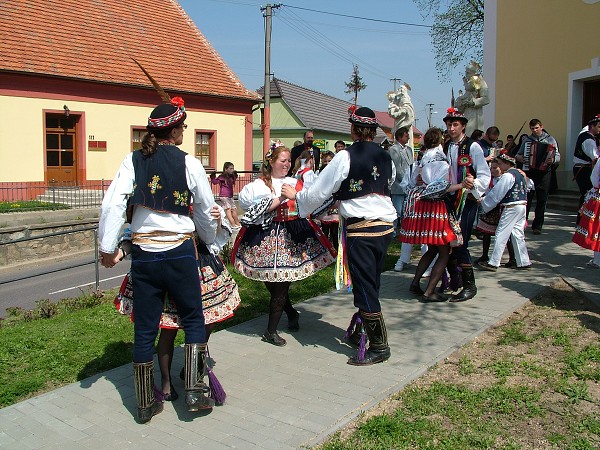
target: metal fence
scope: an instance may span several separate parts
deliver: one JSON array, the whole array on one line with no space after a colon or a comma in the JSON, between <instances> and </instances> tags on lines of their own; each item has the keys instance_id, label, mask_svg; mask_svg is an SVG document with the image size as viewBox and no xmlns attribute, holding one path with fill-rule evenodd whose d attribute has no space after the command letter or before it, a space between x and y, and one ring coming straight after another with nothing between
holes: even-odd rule
<instances>
[{"instance_id":1,"label":"metal fence","mask_svg":"<svg viewBox=\"0 0 600 450\"><path fill-rule=\"evenodd\" d=\"M111 183L106 180L88 181L84 183L58 182L54 180L47 184L43 182L6 182L0 183L0 212L14 212L38 210L46 210L92 208L100 207L106 191ZM234 184L234 198L245 185L256 179L259 173L251 171L238 171L238 177ZM219 186L211 183L212 190L216 198L219 193Z\"/></svg>"}]
</instances>

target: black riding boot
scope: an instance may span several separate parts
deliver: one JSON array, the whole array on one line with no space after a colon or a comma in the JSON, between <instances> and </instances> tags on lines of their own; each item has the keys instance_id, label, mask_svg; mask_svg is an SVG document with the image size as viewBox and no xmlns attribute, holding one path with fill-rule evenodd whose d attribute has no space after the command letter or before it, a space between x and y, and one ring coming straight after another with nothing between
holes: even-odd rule
<instances>
[{"instance_id":1,"label":"black riding boot","mask_svg":"<svg viewBox=\"0 0 600 450\"><path fill-rule=\"evenodd\" d=\"M368 337L369 343L369 347L364 356L359 353L357 356L349 358L348 364L360 366L369 365L385 361L392 355L388 344L387 333L383 316L381 312L375 313L368 313L361 310L361 316L363 321L363 325Z\"/></svg>"},{"instance_id":2,"label":"black riding boot","mask_svg":"<svg viewBox=\"0 0 600 450\"><path fill-rule=\"evenodd\" d=\"M460 302L468 300L474 297L477 293L477 288L475 282L474 272L472 266L462 266L462 273L461 271L463 285L463 289L459 293L455 295L450 298L449 302Z\"/></svg>"},{"instance_id":3,"label":"black riding boot","mask_svg":"<svg viewBox=\"0 0 600 450\"><path fill-rule=\"evenodd\" d=\"M155 415L163 411L163 403L156 400L154 393L154 361L143 363L133 363L134 375L134 381L137 405L138 423L147 423Z\"/></svg>"},{"instance_id":4,"label":"black riding boot","mask_svg":"<svg viewBox=\"0 0 600 450\"><path fill-rule=\"evenodd\" d=\"M188 411L197 411L201 409L212 409L215 403L213 399L209 397L210 393L209 386L204 382L204 378L208 373L208 368L206 362L206 344L185 344L185 361L184 359L185 379L186 401Z\"/></svg>"}]
</instances>

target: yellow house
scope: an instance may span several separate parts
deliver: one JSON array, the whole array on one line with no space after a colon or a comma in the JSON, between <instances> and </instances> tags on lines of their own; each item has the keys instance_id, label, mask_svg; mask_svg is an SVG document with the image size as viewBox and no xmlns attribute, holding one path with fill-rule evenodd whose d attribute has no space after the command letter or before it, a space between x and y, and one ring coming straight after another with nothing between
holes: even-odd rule
<instances>
[{"instance_id":1,"label":"yellow house","mask_svg":"<svg viewBox=\"0 0 600 450\"><path fill-rule=\"evenodd\" d=\"M232 161L239 170L250 170L252 161L252 107L261 99L256 93L247 89L217 53L177 2L173 0L130 0L126 2L63 0L59 2L9 0L2 2L3 25L0 32L0 186L71 185L83 186L99 180L111 180L124 156L139 146L151 109L162 101L150 82L133 60L134 57L171 96L181 96L185 102L188 128L181 149L199 158L207 169L220 169L225 161Z\"/></svg>"},{"instance_id":2,"label":"yellow house","mask_svg":"<svg viewBox=\"0 0 600 450\"><path fill-rule=\"evenodd\" d=\"M485 0L484 75L490 89L490 104L484 108L484 120L487 126L494 124L500 128L503 135L516 133L523 123L527 122L521 133L529 134L528 121L533 118L539 118L548 132L557 139L562 158L557 174L559 189L577 190L572 178L572 165L574 145L577 136L589 119L600 112L600 0Z\"/></svg>"}]
</instances>

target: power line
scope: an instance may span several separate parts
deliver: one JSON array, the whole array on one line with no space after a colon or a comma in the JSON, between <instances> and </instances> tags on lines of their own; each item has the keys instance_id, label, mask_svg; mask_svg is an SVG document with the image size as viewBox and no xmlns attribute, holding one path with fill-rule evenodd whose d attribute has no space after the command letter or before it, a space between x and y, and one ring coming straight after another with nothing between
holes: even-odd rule
<instances>
[{"instance_id":1,"label":"power line","mask_svg":"<svg viewBox=\"0 0 600 450\"><path fill-rule=\"evenodd\" d=\"M356 19L383 23L387 23L399 25L412 26L418 27L431 28L431 25L417 24L413 23L401 22L387 20L362 17L330 12L317 10L295 6L280 4L286 7L324 14L350 18Z\"/></svg>"}]
</instances>

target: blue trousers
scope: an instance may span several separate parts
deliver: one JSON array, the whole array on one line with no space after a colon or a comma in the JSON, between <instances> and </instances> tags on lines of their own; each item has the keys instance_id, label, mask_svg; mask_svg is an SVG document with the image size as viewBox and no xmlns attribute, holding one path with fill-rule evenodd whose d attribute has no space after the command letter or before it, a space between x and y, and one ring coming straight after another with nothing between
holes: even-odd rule
<instances>
[{"instance_id":1,"label":"blue trousers","mask_svg":"<svg viewBox=\"0 0 600 450\"><path fill-rule=\"evenodd\" d=\"M463 240L463 246L453 249L450 259L456 259L460 265L471 265L472 261L469 249L469 243L472 232L473 232L474 224L477 214L478 208L478 204L476 200L467 198L464 206L460 220L460 224Z\"/></svg>"},{"instance_id":2,"label":"blue trousers","mask_svg":"<svg viewBox=\"0 0 600 450\"><path fill-rule=\"evenodd\" d=\"M159 323L163 309L165 296L167 292L176 305L178 313L185 331L185 343L202 343L206 342L204 315L202 309L200 280L198 270L196 251L193 240L189 239L174 249L162 252L147 252L142 250L136 245L132 245L132 262L131 269L133 282L134 334L134 342L133 361L137 363L147 362L153 359L155 339L158 333Z\"/></svg>"},{"instance_id":3,"label":"blue trousers","mask_svg":"<svg viewBox=\"0 0 600 450\"><path fill-rule=\"evenodd\" d=\"M354 306L365 312L382 312L379 298L380 282L388 247L392 239L392 232L383 236L353 237L347 236L347 253L349 270L353 285L352 289L354 297ZM361 232L379 233L389 229L393 226L390 222L389 226L377 226L365 229L360 229ZM347 219L347 225L355 223L364 219Z\"/></svg>"}]
</instances>

